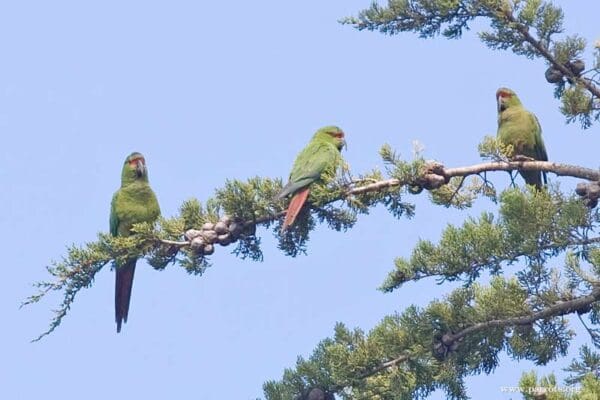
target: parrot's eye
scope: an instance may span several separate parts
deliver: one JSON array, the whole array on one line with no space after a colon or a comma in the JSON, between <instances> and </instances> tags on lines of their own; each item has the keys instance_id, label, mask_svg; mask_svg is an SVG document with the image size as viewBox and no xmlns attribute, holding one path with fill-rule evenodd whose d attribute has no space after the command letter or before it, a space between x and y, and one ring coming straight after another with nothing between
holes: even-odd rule
<instances>
[{"instance_id":1,"label":"parrot's eye","mask_svg":"<svg viewBox=\"0 0 600 400\"><path fill-rule=\"evenodd\" d=\"M337 132L333 133L333 136L337 138L342 138L344 137L344 133L342 132Z\"/></svg>"}]
</instances>

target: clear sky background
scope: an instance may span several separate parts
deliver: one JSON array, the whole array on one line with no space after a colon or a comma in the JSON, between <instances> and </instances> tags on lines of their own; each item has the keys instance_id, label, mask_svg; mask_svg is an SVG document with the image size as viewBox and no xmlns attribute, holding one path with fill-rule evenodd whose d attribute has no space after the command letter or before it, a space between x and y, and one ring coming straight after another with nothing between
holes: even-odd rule
<instances>
[{"instance_id":1,"label":"clear sky background","mask_svg":"<svg viewBox=\"0 0 600 400\"><path fill-rule=\"evenodd\" d=\"M261 229L265 262L242 261L220 246L212 258L214 265L201 277L190 276L177 266L158 273L143 263L138 263L128 324L116 335L113 311L114 272L107 268L98 274L92 288L81 291L64 323L50 336L35 345L28 342L45 330L60 296L52 296L38 304L18 311L19 303L33 292L32 283L49 277L44 267L65 253L65 245L95 240L97 231L107 231L111 196L119 186L122 161L133 150L146 155L152 184L165 216L174 215L183 201L193 196L205 201L228 178L244 179L252 176L287 177L294 158L318 127L334 123L345 129L349 146L344 155L356 174L382 164L376 151L387 142L406 157L411 157L413 139L425 145L425 157L437 159L452 167L480 162L476 147L484 135L496 132L495 90L500 86L511 86L541 121L550 160L598 168L599 124L584 132L576 125L566 125L544 76L545 64L487 48L469 31L461 41L423 40L411 34L389 37L340 25L337 20L369 6L369 0L216 2L172 1L105 2L55 1L4 2L0 7L0 186L0 244L3 256L3 284L0 293L0 314L4 319L0 349L0 399L60 398L65 399L254 399L262 395L262 382L277 378L301 355L308 356L320 340L331 335L336 320L368 331L384 316L413 303L424 305L452 289L430 280L411 284L389 295L375 290L392 268L394 257L409 255L418 238L437 239L444 226L495 207L484 199L466 213L431 205L425 194L411 198L417 203L416 218L396 220L381 208L361 217L353 230L340 234L320 225L312 235L308 255L289 259L277 250L272 234ZM516 385L522 371L531 369L532 363L508 363L506 357L493 375L468 379L469 391L473 398L509 399L498 387ZM565 9L567 32L576 32L591 41L599 37L600 2L557 1ZM508 185L507 173L492 176L499 189ZM572 357L548 366L557 371ZM564 178L564 188L572 188L577 181ZM589 342L583 335L574 344Z\"/></svg>"}]
</instances>

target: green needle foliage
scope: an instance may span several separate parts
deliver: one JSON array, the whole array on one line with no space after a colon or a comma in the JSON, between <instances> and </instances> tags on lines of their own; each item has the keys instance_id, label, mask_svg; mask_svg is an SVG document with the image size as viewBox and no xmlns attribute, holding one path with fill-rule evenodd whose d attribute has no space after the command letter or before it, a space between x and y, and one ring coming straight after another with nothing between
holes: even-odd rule
<instances>
[{"instance_id":1,"label":"green needle foliage","mask_svg":"<svg viewBox=\"0 0 600 400\"><path fill-rule=\"evenodd\" d=\"M600 334L594 326L600 321L600 286L597 281L600 274L600 239L594 235L600 220L598 211L588 209L579 198L565 195L556 186L540 191L531 188L506 190L499 195L452 186L442 165L419 157L412 161L405 161L386 144L380 151L386 169L352 177L346 168L338 175L326 175L323 184L314 186L308 204L293 226L282 236L280 229L286 203L274 197L281 189L281 180L255 177L246 181L230 180L203 204L195 198L184 202L177 216L159 219L156 225L146 223L134 225L134 236L114 237L101 233L96 242L69 248L66 256L48 269L54 280L36 284L40 290L23 304L38 302L51 291L63 292L63 299L48 329L36 341L58 327L81 289L91 286L95 275L106 265L133 257L145 257L151 266L159 270L175 263L194 275L201 275L210 265L208 254L198 254L187 237L189 231L227 219L239 226L232 253L243 259L263 260L260 228L270 229L279 240L279 247L286 255L295 256L306 251L310 232L322 223L336 230L351 229L358 216L379 205L386 207L394 217L412 217L416 209L403 198L429 190L434 201L446 185L459 194L439 203L447 206L468 207L477 196L490 196L499 203L498 216L487 212L477 219L469 219L461 227L447 226L438 244L420 240L409 260L400 259L380 289L391 292L408 281L434 276L440 281L461 280L465 285L445 298L433 301L423 309L411 306L404 311L387 317L367 334L358 329L350 330L342 324L336 326L334 338L323 341L308 360L300 358L295 369L286 370L282 380L265 383L266 399L293 399L317 386L347 399L389 399L423 397L437 389L445 390L449 398L464 399L467 395L463 379L468 375L491 372L498 365L499 353L505 350L516 360L527 359L544 364L566 353L572 335L564 315L575 313L587 316L592 327L588 328L593 341L600 344ZM501 161L506 159L506 150L487 138L480 148L486 157ZM494 276L488 286L476 281L484 271ZM502 272L514 263L513 278L504 278ZM562 253L566 255L565 261L551 266Z\"/></svg>"},{"instance_id":2,"label":"green needle foliage","mask_svg":"<svg viewBox=\"0 0 600 400\"><path fill-rule=\"evenodd\" d=\"M344 399L408 399L425 397L435 389L442 389L450 399L467 399L464 378L469 375L492 372L498 365L500 352L504 351L515 360L527 359L541 365L566 355L573 334L564 316L571 313L586 315L592 325L597 324L600 294L598 282L599 239L588 235L597 230L600 220L598 212L589 210L576 198L566 197L556 188L544 192L529 188L505 190L499 197L499 215L486 213L477 219L469 219L461 227L447 226L438 244L420 240L409 260L396 259L396 268L382 285L382 290L389 292L395 290L408 281L434 276L441 282L461 279L465 285L444 298L432 301L424 310L410 305L404 312L386 317L367 334L357 329L351 331L342 324L336 326L333 338L322 341L308 360L299 358L295 369L286 370L281 381L268 381L264 386L266 398L272 400L291 399L312 385L327 387ZM485 270L493 276L488 286L476 281ZM511 278L501 275L509 265ZM563 262L558 256L567 252L568 256Z\"/></svg>"},{"instance_id":3,"label":"green needle foliage","mask_svg":"<svg viewBox=\"0 0 600 400\"><path fill-rule=\"evenodd\" d=\"M198 253L186 238L186 232L191 229L200 229L206 223L215 223L226 217L237 223L240 228L231 244L236 244L231 253L243 259L262 261L263 253L257 228L262 227L271 230L279 242L279 248L286 254L293 257L306 252L310 233L318 224L325 224L336 231L345 231L353 226L359 214L367 214L370 208L383 203L396 217L413 215L413 206L400 200L404 190L399 186L389 189L362 193L352 196L347 193L361 184L380 181L384 175L377 170L349 180L344 174L324 176L324 185L313 184L309 200L309 206L305 208L293 226L288 229L284 235L280 234L282 217L287 206L286 200L276 200L276 196L282 189L282 180L254 177L245 182L229 179L222 188L216 190L215 195L203 204L195 198L183 203L177 216L170 218L160 218L156 226L146 223L133 225L134 235L126 237L113 237L104 233L98 234L98 240L81 246L72 246L67 249L67 255L47 268L53 280L35 283L39 291L24 301L23 305L39 302L44 296L53 291L62 292L63 299L52 320L49 329L34 340L39 340L59 326L74 301L79 290L90 287L96 274L105 266L134 257L144 257L153 268L161 270L172 264L177 264L193 275L202 275L211 265L208 254ZM418 171L416 167L409 167L412 163L397 160L397 164L408 170ZM416 180L415 176L403 178Z\"/></svg>"},{"instance_id":4,"label":"green needle foliage","mask_svg":"<svg viewBox=\"0 0 600 400\"><path fill-rule=\"evenodd\" d=\"M310 233L321 224L339 232L351 229L359 218L381 204L394 218L412 217L417 210L406 198L427 191L433 204L466 209L482 196L498 204L498 211L467 219L459 226L448 225L437 242L419 240L409 258L396 258L394 267L379 289L392 293L411 281L432 277L439 283L458 280L462 285L443 298L434 299L425 307L410 306L385 317L368 332L337 323L332 337L322 340L308 358L299 357L295 367L286 369L281 379L264 383L265 398L269 400L312 400L317 389L329 400L333 395L346 400L382 400L423 398L441 388L449 399L468 399L465 377L494 371L503 351L514 360L530 360L541 366L565 355L574 334L567 316L577 316L589 334L592 345L600 348L600 213L597 208L600 172L580 167L541 162L511 161L514 149L488 136L478 147L487 164L449 169L418 154L413 161L404 160L387 144L379 152L386 168L352 176L346 165L341 171L329 171L319 184L313 184L308 201L292 226L282 234L281 225L288 201L275 198L282 188L282 180L258 177L245 181L229 180L203 203L196 199L185 201L176 216L134 226L131 237L113 237L101 232L95 242L69 247L64 257L47 268L52 279L35 284L39 291L22 304L37 303L50 293L58 292L63 296L47 331L34 340L38 340L58 327L81 289L90 287L100 269L133 257L145 258L157 271L174 264L199 277L211 266L210 257L216 246L233 245L231 252L239 258L260 261L265 257L261 240L264 231L271 230L282 253L294 257L307 251ZM476 17L489 20L489 29L478 36L491 49L509 50L532 59L543 58L547 65L546 78L554 87L554 95L562 101L561 110L569 123L578 119L584 129L600 118L600 43L586 71L582 57L587 41L576 36L562 36L564 15L560 8L543 0L389 0L386 7L377 3L342 23L391 35L411 31L425 38L439 36L458 39ZM580 392L561 392L554 376L538 379L534 372L524 375L519 388L525 399L587 400L600 398L600 355L583 346L579 359L570 363L567 385L581 384ZM498 192L487 176L487 171L513 171L533 168L594 181L576 192L585 199L562 192L557 184L540 190L513 188Z\"/></svg>"},{"instance_id":5,"label":"green needle foliage","mask_svg":"<svg viewBox=\"0 0 600 400\"><path fill-rule=\"evenodd\" d=\"M391 291L398 288L405 282L435 276L441 281L463 280L468 283L473 282L485 271L495 275L501 273L503 264L512 264L524 259L528 265L536 265L549 259L568 249L576 249L581 253L589 244L586 232L597 227L599 222L597 211L591 214L579 199L573 197L565 198L559 190L539 192L532 188L525 191L514 189L506 190L500 197L500 210L498 218L489 213L483 213L478 219L470 218L460 227L448 226L443 233L438 245L425 240L419 240L409 260L402 258L396 259L396 270L391 273L381 287L382 291Z\"/></svg>"},{"instance_id":6,"label":"green needle foliage","mask_svg":"<svg viewBox=\"0 0 600 400\"><path fill-rule=\"evenodd\" d=\"M571 373L569 377L564 381L569 385L574 385L583 381L587 376L600 377L600 354L591 350L588 346L584 345L580 350L580 355L579 359L574 359L570 365L564 370Z\"/></svg>"},{"instance_id":7,"label":"green needle foliage","mask_svg":"<svg viewBox=\"0 0 600 400\"><path fill-rule=\"evenodd\" d=\"M525 400L597 400L600 392L600 379L596 376L592 374L585 375L580 381L580 386L565 386L558 383L554 375L545 376L539 379L534 371L523 375L519 383L520 390Z\"/></svg>"},{"instance_id":8,"label":"green needle foliage","mask_svg":"<svg viewBox=\"0 0 600 400\"><path fill-rule=\"evenodd\" d=\"M460 38L465 30L470 30L469 24L476 19L488 19L490 29L479 33L480 38L490 49L508 50L531 59L536 58L544 59L548 67L545 77L547 81L553 85L555 97L560 99L562 103L560 109L569 123L579 120L583 128L588 128L600 118L600 51L597 47L593 59L586 64L582 57L587 45L586 40L575 35L568 36L562 35L564 15L562 9L549 1L535 0L388 0L385 7L374 1L369 8L359 12L356 17L347 17L341 20L341 24L349 24L360 30L378 31L385 34L394 35L404 32L414 32L424 39L440 35L452 39Z\"/></svg>"}]
</instances>

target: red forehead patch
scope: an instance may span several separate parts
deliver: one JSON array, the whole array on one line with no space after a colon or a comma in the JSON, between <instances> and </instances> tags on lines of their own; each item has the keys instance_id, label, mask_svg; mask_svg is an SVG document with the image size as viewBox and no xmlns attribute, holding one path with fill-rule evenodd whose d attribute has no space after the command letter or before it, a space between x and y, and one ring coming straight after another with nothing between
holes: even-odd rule
<instances>
[{"instance_id":1,"label":"red forehead patch","mask_svg":"<svg viewBox=\"0 0 600 400\"><path fill-rule=\"evenodd\" d=\"M137 162L141 160L143 164L144 162L144 158L142 157L137 157L135 158L130 160L129 162L130 166L136 166Z\"/></svg>"},{"instance_id":2,"label":"red forehead patch","mask_svg":"<svg viewBox=\"0 0 600 400\"><path fill-rule=\"evenodd\" d=\"M497 97L501 97L503 98L508 97L512 97L512 94L509 92L503 91L499 91L497 95Z\"/></svg>"}]
</instances>

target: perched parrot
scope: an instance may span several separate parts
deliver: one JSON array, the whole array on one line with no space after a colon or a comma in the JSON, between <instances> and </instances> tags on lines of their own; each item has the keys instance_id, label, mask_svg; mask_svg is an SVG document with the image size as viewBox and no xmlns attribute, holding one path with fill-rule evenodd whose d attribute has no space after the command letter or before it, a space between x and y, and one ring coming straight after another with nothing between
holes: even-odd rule
<instances>
[{"instance_id":1,"label":"perched parrot","mask_svg":"<svg viewBox=\"0 0 600 400\"><path fill-rule=\"evenodd\" d=\"M499 88L496 93L498 112L498 125L497 138L505 145L513 145L515 155L522 155L536 160L547 161L548 157L542 137L541 132L541 127L538 120L534 114L525 109L514 91L507 88ZM546 173L539 171L519 171L527 184L534 185L540 190L542 185L547 183Z\"/></svg>"},{"instance_id":2,"label":"perched parrot","mask_svg":"<svg viewBox=\"0 0 600 400\"><path fill-rule=\"evenodd\" d=\"M148 182L148 175L144 157L141 153L134 152L127 157L124 163L121 176L121 188L114 193L111 204L110 223L110 232L112 236L130 236L133 224L147 222L153 222L161 215L157 199ZM136 262L136 258L131 258L121 265L116 265L115 304L115 316L117 327L117 332L120 332L122 323L127 321Z\"/></svg>"},{"instance_id":3,"label":"perched parrot","mask_svg":"<svg viewBox=\"0 0 600 400\"><path fill-rule=\"evenodd\" d=\"M346 145L344 132L339 127L333 126L326 126L317 131L308 145L300 152L295 161L292 170L290 174L289 181L278 195L278 198L282 198L290 194L294 195L289 204L281 230L283 232L293 223L307 199L309 194L309 186L314 182L319 180L323 172L327 170L335 171L336 168L342 164L341 149Z\"/></svg>"}]
</instances>

